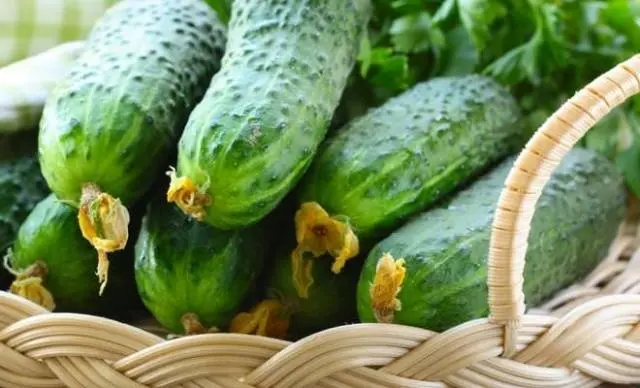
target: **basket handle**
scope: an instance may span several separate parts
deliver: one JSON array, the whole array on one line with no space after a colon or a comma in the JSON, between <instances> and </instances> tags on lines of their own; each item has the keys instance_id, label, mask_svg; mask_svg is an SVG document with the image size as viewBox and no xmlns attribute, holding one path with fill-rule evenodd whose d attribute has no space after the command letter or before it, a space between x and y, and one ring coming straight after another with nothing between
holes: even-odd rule
<instances>
[{"instance_id":1,"label":"basket handle","mask_svg":"<svg viewBox=\"0 0 640 388\"><path fill-rule=\"evenodd\" d=\"M535 133L516 160L505 182L493 220L489 251L488 268L488 299L490 310L490 321L505 327L504 356L509 357L515 353L515 342L519 321L525 310L523 287L523 274L530 226L536 204L545 186L556 167L575 144L582 138L589 129L616 107L640 91L640 54L634 56L598 77L561 106Z\"/></svg>"}]
</instances>

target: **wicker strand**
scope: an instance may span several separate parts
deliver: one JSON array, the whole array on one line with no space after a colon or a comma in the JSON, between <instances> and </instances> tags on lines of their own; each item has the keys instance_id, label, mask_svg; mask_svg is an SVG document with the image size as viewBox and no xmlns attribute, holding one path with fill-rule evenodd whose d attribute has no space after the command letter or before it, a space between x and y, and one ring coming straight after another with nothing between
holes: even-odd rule
<instances>
[{"instance_id":1,"label":"wicker strand","mask_svg":"<svg viewBox=\"0 0 640 388\"><path fill-rule=\"evenodd\" d=\"M264 337L224 333L182 337L168 341L146 331L100 317L60 313L53 314L22 298L6 293L0 293L0 315L6 319L0 325L0 387L56 388L61 387L101 387L136 388L147 387L290 388L307 387L342 388L543 387L596 387L602 382L625 384L640 382L640 296L637 288L640 251L636 230L625 225L602 264L588 277L537 310L522 317L514 342L517 356L512 359L502 357L503 334L501 326L484 319L468 322L441 333L397 325L375 324L347 325L316 334L294 343ZM555 314L567 306L573 306L568 313Z\"/></svg>"},{"instance_id":2,"label":"wicker strand","mask_svg":"<svg viewBox=\"0 0 640 388\"><path fill-rule=\"evenodd\" d=\"M640 55L636 55L597 78L565 103L537 130L515 162L507 178L499 200L493 222L489 253L488 274L490 321L502 325L504 329L503 357L512 357L516 352L514 339L519 326L519 322L526 309L522 286L528 235L536 204L546 183L550 178L554 170L564 157L589 129L613 109L640 91Z\"/></svg>"}]
</instances>

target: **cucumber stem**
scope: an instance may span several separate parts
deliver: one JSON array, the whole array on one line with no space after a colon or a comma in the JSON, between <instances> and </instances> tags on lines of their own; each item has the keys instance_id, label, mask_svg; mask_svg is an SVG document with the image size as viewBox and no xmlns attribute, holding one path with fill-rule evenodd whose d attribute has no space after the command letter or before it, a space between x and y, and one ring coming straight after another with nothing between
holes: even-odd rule
<instances>
[{"instance_id":1,"label":"cucumber stem","mask_svg":"<svg viewBox=\"0 0 640 388\"><path fill-rule=\"evenodd\" d=\"M339 274L348 260L358 255L359 251L359 241L353 230L348 224L330 216L317 202L307 202L302 204L295 216L295 223L297 246L292 253L294 273L294 285L302 298L308 291L308 286L314 281L310 273L311 269L301 263L305 253L312 254L315 259L325 254L329 254L335 258L331 269L333 273ZM305 278L308 272L309 279Z\"/></svg>"},{"instance_id":2,"label":"cucumber stem","mask_svg":"<svg viewBox=\"0 0 640 388\"><path fill-rule=\"evenodd\" d=\"M374 280L370 287L371 306L376 320L380 323L392 323L396 311L401 311L401 302L397 297L401 289L406 273L405 262L402 258L395 260L389 253L385 253L379 260L376 266L376 271Z\"/></svg>"},{"instance_id":3,"label":"cucumber stem","mask_svg":"<svg viewBox=\"0 0 640 388\"><path fill-rule=\"evenodd\" d=\"M178 177L174 168L170 168L167 174L170 178L170 185L167 194L167 202L174 203L185 213L198 221L202 221L206 215L204 208L210 204L210 199L207 194L202 192L189 177Z\"/></svg>"},{"instance_id":4,"label":"cucumber stem","mask_svg":"<svg viewBox=\"0 0 640 388\"><path fill-rule=\"evenodd\" d=\"M119 199L114 198L108 194L102 192L96 185L88 184L83 187L78 218L80 229L83 236L96 250L98 254L97 274L100 286L99 295L103 293L108 281L109 263L107 253L123 249L126 245L128 240L128 227L130 219L128 211L121 203Z\"/></svg>"},{"instance_id":5,"label":"cucumber stem","mask_svg":"<svg viewBox=\"0 0 640 388\"><path fill-rule=\"evenodd\" d=\"M189 312L182 315L180 321L183 327L185 335L195 335L209 333L213 333L220 332L218 328L214 327L207 329L201 322L198 316L194 313Z\"/></svg>"},{"instance_id":6,"label":"cucumber stem","mask_svg":"<svg viewBox=\"0 0 640 388\"><path fill-rule=\"evenodd\" d=\"M41 306L50 311L55 310L55 302L51 293L43 284L43 280L47 273L47 268L45 263L38 260L32 264L23 271L16 271L8 264L11 256L10 250L5 257L3 263L6 270L17 278L10 285L9 291L14 294L29 300Z\"/></svg>"},{"instance_id":7,"label":"cucumber stem","mask_svg":"<svg viewBox=\"0 0 640 388\"><path fill-rule=\"evenodd\" d=\"M229 332L233 333L248 334L284 339L286 337L290 322L290 311L284 307L280 301L273 299L265 299L252 308L249 312L243 312L236 315L230 323Z\"/></svg>"}]
</instances>

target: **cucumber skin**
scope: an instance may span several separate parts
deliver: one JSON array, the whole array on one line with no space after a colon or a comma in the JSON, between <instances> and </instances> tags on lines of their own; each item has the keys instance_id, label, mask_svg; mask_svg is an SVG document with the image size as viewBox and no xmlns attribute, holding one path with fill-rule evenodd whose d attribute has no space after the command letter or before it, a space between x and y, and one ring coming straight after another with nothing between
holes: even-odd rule
<instances>
[{"instance_id":1,"label":"cucumber skin","mask_svg":"<svg viewBox=\"0 0 640 388\"><path fill-rule=\"evenodd\" d=\"M249 0L234 3L229 28L229 38L221 69L213 78L206 95L192 113L179 143L177 172L179 176L188 176L198 187L205 187L212 202L206 209L204 222L221 229L234 229L254 224L274 209L294 186L306 170L325 134L354 64L361 34L364 30L370 14L369 0Z\"/></svg>"},{"instance_id":2,"label":"cucumber skin","mask_svg":"<svg viewBox=\"0 0 640 388\"><path fill-rule=\"evenodd\" d=\"M125 310L139 302L135 292L135 285L133 281L133 248L109 254L110 268L109 285L102 296L98 295L99 286L96 274L97 252L82 236L77 220L77 211L71 206L61 202L53 194L49 195L37 204L21 226L12 249L11 266L17 270L24 269L38 260L46 262L48 272L44 280L44 285L53 295L56 305L55 312L72 312L113 316L124 316ZM140 218L137 211L132 211L130 229L131 236L135 238Z\"/></svg>"},{"instance_id":3,"label":"cucumber skin","mask_svg":"<svg viewBox=\"0 0 640 388\"><path fill-rule=\"evenodd\" d=\"M387 251L396 259L405 258L407 275L398 297L402 304L402 310L395 313L394 323L416 326L437 331L442 331L469 320L487 316L487 271L486 262L494 210L506 177L515 159L511 157L451 200L448 204L420 215L377 244L368 256L358 284L358 309L361 322L373 322L374 318L370 307L369 284L373 282L377 260ZM608 160L592 151L576 148L569 153L552 176L538 202L532 223L524 275L524 289L527 305L534 306L547 299L557 292L587 275L605 256L625 213L625 194L622 177Z\"/></svg>"},{"instance_id":4,"label":"cucumber skin","mask_svg":"<svg viewBox=\"0 0 640 388\"><path fill-rule=\"evenodd\" d=\"M213 10L200 0L179 0L175 1L149 0L145 1L125 0L112 7L94 27L87 41L86 50L80 57L70 73L55 89L45 105L38 142L39 154L43 173L49 186L60 199L78 202L83 184L93 183L127 205L135 201L149 189L159 171L167 169L167 156L175 146L189 113L205 92L207 82L219 66L225 42L225 33Z\"/></svg>"},{"instance_id":5,"label":"cucumber skin","mask_svg":"<svg viewBox=\"0 0 640 388\"><path fill-rule=\"evenodd\" d=\"M35 155L25 155L12 160L0 161L0 248L4 254L5 250L12 244L22 223L37 204L49 194L49 190L41 174L39 165ZM9 280L9 274L1 267L0 272L0 287L5 290Z\"/></svg>"},{"instance_id":6,"label":"cucumber skin","mask_svg":"<svg viewBox=\"0 0 640 388\"><path fill-rule=\"evenodd\" d=\"M524 143L523 130L519 124L520 112L517 103L507 90L488 77L473 76L436 78L419 84L351 122L325 141L297 190L300 202L317 201L329 214L346 216L359 238L374 241L390 232L411 215L428 207L494 163L498 162Z\"/></svg>"},{"instance_id":7,"label":"cucumber skin","mask_svg":"<svg viewBox=\"0 0 640 388\"><path fill-rule=\"evenodd\" d=\"M163 326L175 333L184 333L180 319L185 312L195 313L205 327L225 327L235 314L243 301L255 285L255 281L262 270L266 243L261 225L235 231L222 231L193 220L176 207L166 202L164 196L158 195L149 204L142 225L139 237L135 245L135 276L138 292L147 308Z\"/></svg>"}]
</instances>

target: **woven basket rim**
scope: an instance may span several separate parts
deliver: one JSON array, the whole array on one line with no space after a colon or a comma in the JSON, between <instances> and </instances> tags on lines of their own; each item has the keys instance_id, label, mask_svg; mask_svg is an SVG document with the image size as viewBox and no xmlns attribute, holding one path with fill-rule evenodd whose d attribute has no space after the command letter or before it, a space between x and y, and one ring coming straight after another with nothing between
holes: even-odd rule
<instances>
[{"instance_id":1,"label":"woven basket rim","mask_svg":"<svg viewBox=\"0 0 640 388\"><path fill-rule=\"evenodd\" d=\"M554 299L532 312L525 313L522 276L529 227L538 197L556 166L586 132L613 109L640 91L640 55L636 55L597 78L569 100L540 127L517 158L505 183L493 222L489 258L489 294L490 316L463 323L442 333L394 324L354 324L331 328L293 343L261 336L225 333L205 334L168 340L130 325L101 317L70 313L52 313L29 301L6 292L0 293L0 384L13 387L260 387L481 387L593 387L605 382L625 384L640 383L640 243L637 221L627 220L610 249L610 253L587 279L563 291Z\"/></svg>"}]
</instances>

